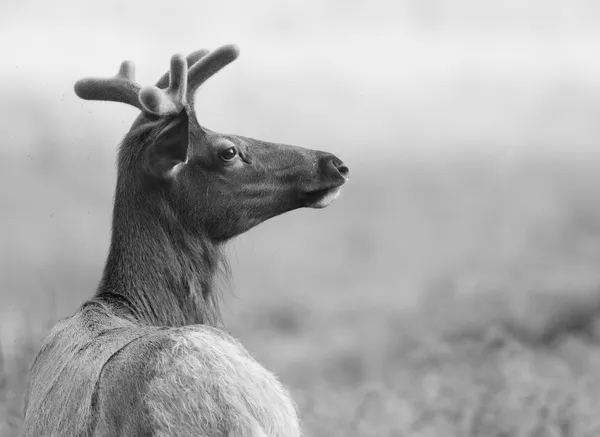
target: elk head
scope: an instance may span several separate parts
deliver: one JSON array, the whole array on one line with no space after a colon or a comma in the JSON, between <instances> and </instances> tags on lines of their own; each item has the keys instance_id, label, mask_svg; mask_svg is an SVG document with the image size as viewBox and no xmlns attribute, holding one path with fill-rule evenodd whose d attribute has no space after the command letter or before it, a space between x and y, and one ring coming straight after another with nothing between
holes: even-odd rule
<instances>
[{"instance_id":1,"label":"elk head","mask_svg":"<svg viewBox=\"0 0 600 437\"><path fill-rule=\"evenodd\" d=\"M213 51L201 50L184 57L178 54L172 57L170 70L153 86L142 87L134 81L134 64L126 60L115 77L107 79L82 79L75 84L77 96L87 100L102 100L126 103L140 109L141 113L124 139L119 155L119 179L117 191L134 190L133 196L159 196L167 208L188 231L202 232L213 241L223 241L237 235L270 218L300 207L323 208L332 203L348 178L349 170L340 159L329 153L288 145L272 143L236 135L216 133L200 125L196 118L193 104L196 91L205 81L239 56L237 47L228 44Z\"/></svg>"}]
</instances>

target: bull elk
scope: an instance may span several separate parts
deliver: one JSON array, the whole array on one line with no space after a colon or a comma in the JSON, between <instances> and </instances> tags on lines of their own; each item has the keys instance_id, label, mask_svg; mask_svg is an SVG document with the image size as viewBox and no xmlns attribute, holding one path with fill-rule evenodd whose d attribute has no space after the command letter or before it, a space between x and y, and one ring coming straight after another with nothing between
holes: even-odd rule
<instances>
[{"instance_id":1,"label":"bull elk","mask_svg":"<svg viewBox=\"0 0 600 437\"><path fill-rule=\"evenodd\" d=\"M324 208L335 199L350 172L340 159L329 153L210 131L198 123L193 106L196 90L214 74L238 57L238 48L228 44L213 51L201 50L187 56L173 55L169 71L153 86L141 87L134 79L134 64L125 60L114 78L84 78L75 84L75 93L83 99L122 102L142 110L120 145L110 247L100 284L94 296L73 315L58 322L50 332L32 366L26 397L24 436L173 436L292 437L300 435L298 416L293 401L278 379L250 356L243 346L226 332L220 319L219 300L215 283L224 262L223 243L270 218L301 207Z\"/></svg>"}]
</instances>

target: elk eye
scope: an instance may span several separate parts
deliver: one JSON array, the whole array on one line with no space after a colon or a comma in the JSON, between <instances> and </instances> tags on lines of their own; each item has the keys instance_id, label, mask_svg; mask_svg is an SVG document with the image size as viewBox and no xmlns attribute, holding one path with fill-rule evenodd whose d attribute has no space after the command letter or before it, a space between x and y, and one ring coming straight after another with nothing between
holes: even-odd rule
<instances>
[{"instance_id":1,"label":"elk eye","mask_svg":"<svg viewBox=\"0 0 600 437\"><path fill-rule=\"evenodd\" d=\"M219 156L222 160L227 162L232 160L236 157L237 153L235 147L232 147L225 149L219 153Z\"/></svg>"}]
</instances>

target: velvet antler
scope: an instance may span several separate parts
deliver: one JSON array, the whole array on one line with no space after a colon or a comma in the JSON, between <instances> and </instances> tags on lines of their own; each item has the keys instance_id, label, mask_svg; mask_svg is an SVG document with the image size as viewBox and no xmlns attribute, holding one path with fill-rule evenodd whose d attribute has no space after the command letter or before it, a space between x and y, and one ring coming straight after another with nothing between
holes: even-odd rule
<instances>
[{"instance_id":1,"label":"velvet antler","mask_svg":"<svg viewBox=\"0 0 600 437\"><path fill-rule=\"evenodd\" d=\"M146 111L153 114L161 116L174 113L178 113L184 108L187 103L186 96L188 76L187 75L187 61L183 56L176 54L171 59L171 65L169 77L169 86L165 91L155 86L147 86L142 89L139 94L139 99Z\"/></svg>"},{"instance_id":2,"label":"velvet antler","mask_svg":"<svg viewBox=\"0 0 600 437\"><path fill-rule=\"evenodd\" d=\"M202 49L195 51L188 55L186 59L188 66L192 66L203 57L209 53L209 50L205 49ZM157 82L155 85L159 88L164 88L168 87L169 83L170 72L168 70Z\"/></svg>"},{"instance_id":3,"label":"velvet antler","mask_svg":"<svg viewBox=\"0 0 600 437\"><path fill-rule=\"evenodd\" d=\"M187 95L189 103L193 102L195 91L208 79L238 57L239 53L239 49L234 45L226 45L216 49L202 57L193 65L188 69L188 79L189 85Z\"/></svg>"},{"instance_id":4,"label":"velvet antler","mask_svg":"<svg viewBox=\"0 0 600 437\"><path fill-rule=\"evenodd\" d=\"M205 49L198 50L187 56L187 62L189 67L188 74L188 83L187 100L193 103L193 98L196 91L204 82L238 57L239 53L239 49L234 45L225 45L211 52ZM166 72L155 85L159 88L166 88L168 84L169 72Z\"/></svg>"},{"instance_id":5,"label":"velvet antler","mask_svg":"<svg viewBox=\"0 0 600 437\"><path fill-rule=\"evenodd\" d=\"M78 81L75 85L75 91L78 96L87 100L100 100L120 102L129 104L145 112L158 116L162 116L179 112L189 103L193 103L195 91L208 79L238 57L239 51L235 45L225 45L211 52L205 49L199 50L188 55L187 59L180 55L174 55L171 60L171 66L170 71L161 77L155 86L147 86L143 88L134 81L134 64L130 61L123 62L118 74L112 78L89 78Z\"/></svg>"},{"instance_id":6,"label":"velvet antler","mask_svg":"<svg viewBox=\"0 0 600 437\"><path fill-rule=\"evenodd\" d=\"M113 78L87 78L77 81L74 88L77 95L81 98L87 100L99 100L119 102L125 103L133 106L143 111L143 109L138 97L141 86L135 82L135 67L132 61L124 61L121 65L118 73Z\"/></svg>"}]
</instances>

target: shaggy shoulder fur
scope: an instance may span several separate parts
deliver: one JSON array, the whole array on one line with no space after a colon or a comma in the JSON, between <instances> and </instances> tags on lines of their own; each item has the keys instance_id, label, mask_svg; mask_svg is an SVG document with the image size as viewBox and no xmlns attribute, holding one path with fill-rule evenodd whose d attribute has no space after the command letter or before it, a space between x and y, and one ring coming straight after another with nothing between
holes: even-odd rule
<instances>
[{"instance_id":1,"label":"shaggy shoulder fur","mask_svg":"<svg viewBox=\"0 0 600 437\"><path fill-rule=\"evenodd\" d=\"M293 401L276 377L252 358L239 342L220 329L202 325L195 325L177 328L141 326L117 316L103 303L92 301L87 303L73 316L59 322L48 337L33 365L28 393L36 393L35 397L26 400L26 408L30 413L26 422L25 436L48 436L65 437L166 436L245 437L265 435L271 437L295 437L300 435L298 419Z\"/></svg>"}]
</instances>

